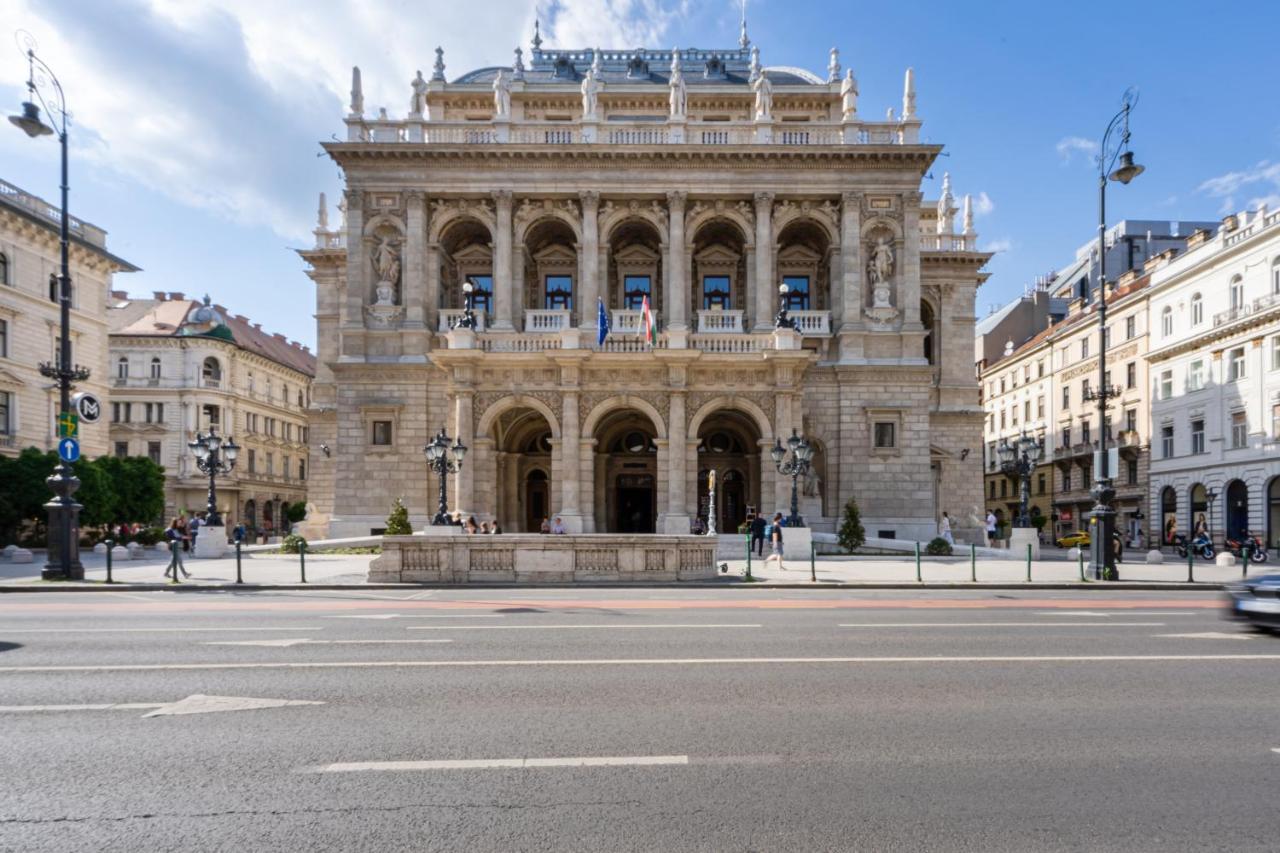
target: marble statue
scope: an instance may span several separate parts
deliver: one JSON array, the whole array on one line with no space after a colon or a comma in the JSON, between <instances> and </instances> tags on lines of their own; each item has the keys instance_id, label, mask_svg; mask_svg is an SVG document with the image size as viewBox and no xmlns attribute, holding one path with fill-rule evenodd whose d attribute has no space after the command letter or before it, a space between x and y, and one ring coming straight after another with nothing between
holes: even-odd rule
<instances>
[{"instance_id":1,"label":"marble statue","mask_svg":"<svg viewBox=\"0 0 1280 853\"><path fill-rule=\"evenodd\" d=\"M403 313L404 308L396 303L395 285L400 274L401 264L398 252L389 238L382 237L373 255L372 262L379 279L375 287L375 298L372 304L366 306L365 311L374 326L382 328L390 327Z\"/></svg>"},{"instance_id":2,"label":"marble statue","mask_svg":"<svg viewBox=\"0 0 1280 853\"><path fill-rule=\"evenodd\" d=\"M857 110L858 86L852 69L848 69L841 85L841 97L843 117L848 120L856 117Z\"/></svg>"},{"instance_id":3,"label":"marble statue","mask_svg":"<svg viewBox=\"0 0 1280 853\"><path fill-rule=\"evenodd\" d=\"M493 83L495 114L495 118L509 118L511 113L511 84L506 75L506 71L499 69Z\"/></svg>"},{"instance_id":4,"label":"marble statue","mask_svg":"<svg viewBox=\"0 0 1280 853\"><path fill-rule=\"evenodd\" d=\"M580 87L582 96L583 112L583 117L587 119L596 119L598 94L601 88L601 83L597 80L594 66L588 69Z\"/></svg>"},{"instance_id":5,"label":"marble statue","mask_svg":"<svg viewBox=\"0 0 1280 853\"><path fill-rule=\"evenodd\" d=\"M670 88L670 117L675 118L684 118L687 110L687 91L680 65L678 49L673 49L673 54L669 84Z\"/></svg>"},{"instance_id":6,"label":"marble statue","mask_svg":"<svg viewBox=\"0 0 1280 853\"><path fill-rule=\"evenodd\" d=\"M753 87L755 94L755 119L760 120L768 120L772 118L771 112L772 104L772 85L767 76L762 72Z\"/></svg>"},{"instance_id":7,"label":"marble statue","mask_svg":"<svg viewBox=\"0 0 1280 853\"><path fill-rule=\"evenodd\" d=\"M881 237L873 248L869 262L869 276L872 286L873 308L885 308L890 307L891 281L894 265L894 254L888 238Z\"/></svg>"},{"instance_id":8,"label":"marble statue","mask_svg":"<svg viewBox=\"0 0 1280 853\"><path fill-rule=\"evenodd\" d=\"M523 57L523 50L518 46L514 48L513 77L514 80L524 80L525 67Z\"/></svg>"},{"instance_id":9,"label":"marble statue","mask_svg":"<svg viewBox=\"0 0 1280 853\"><path fill-rule=\"evenodd\" d=\"M410 114L416 116L422 116L426 111L426 101L427 83L419 69L411 84L412 92L410 110Z\"/></svg>"},{"instance_id":10,"label":"marble statue","mask_svg":"<svg viewBox=\"0 0 1280 853\"><path fill-rule=\"evenodd\" d=\"M400 273L400 259L397 251L389 239L384 237L380 241L373 258L373 265L379 277L379 287L384 284L393 289Z\"/></svg>"},{"instance_id":11,"label":"marble statue","mask_svg":"<svg viewBox=\"0 0 1280 853\"><path fill-rule=\"evenodd\" d=\"M394 289L390 282L383 280L375 286L375 295L376 297L374 305L379 306L391 306L395 304L394 299Z\"/></svg>"},{"instance_id":12,"label":"marble statue","mask_svg":"<svg viewBox=\"0 0 1280 853\"><path fill-rule=\"evenodd\" d=\"M805 474L802 492L805 497L812 498L820 497L821 483L821 479L811 467Z\"/></svg>"}]
</instances>

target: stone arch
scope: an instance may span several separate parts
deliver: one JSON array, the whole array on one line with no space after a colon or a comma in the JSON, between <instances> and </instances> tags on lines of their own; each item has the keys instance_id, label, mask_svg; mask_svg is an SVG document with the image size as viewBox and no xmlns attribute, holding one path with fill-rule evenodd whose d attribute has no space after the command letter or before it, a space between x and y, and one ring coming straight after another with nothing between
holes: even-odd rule
<instances>
[{"instance_id":1,"label":"stone arch","mask_svg":"<svg viewBox=\"0 0 1280 853\"><path fill-rule=\"evenodd\" d=\"M700 208L696 203L687 215L685 226L686 246L690 246L698 232L703 226L716 219L724 219L734 224L741 232L745 245L749 248L754 247L754 218L735 205L726 202L722 203L706 204Z\"/></svg>"},{"instance_id":2,"label":"stone arch","mask_svg":"<svg viewBox=\"0 0 1280 853\"><path fill-rule=\"evenodd\" d=\"M603 277L601 291L607 309L637 309L639 304L628 304L627 276L647 277L649 301L652 309L657 312L663 304L664 280L667 270L666 233L649 217L629 214L618 218L609 229L602 245L604 249L601 271Z\"/></svg>"},{"instance_id":3,"label":"stone arch","mask_svg":"<svg viewBox=\"0 0 1280 853\"><path fill-rule=\"evenodd\" d=\"M940 323L941 313L937 310L934 299L929 295L922 295L920 302L920 312L921 324L924 330L922 342L922 355L930 365L936 365L940 363L939 356L940 345L942 340Z\"/></svg>"},{"instance_id":4,"label":"stone arch","mask_svg":"<svg viewBox=\"0 0 1280 853\"><path fill-rule=\"evenodd\" d=\"M863 223L860 232L860 237L865 241L876 231L882 229L890 231L895 242L904 241L904 235L902 224L896 219L881 216L868 219Z\"/></svg>"},{"instance_id":5,"label":"stone arch","mask_svg":"<svg viewBox=\"0 0 1280 853\"><path fill-rule=\"evenodd\" d=\"M738 411L749 416L753 420L763 439L767 440L774 437L774 428L767 415L761 407L750 399L733 395L724 395L713 398L700 406L690 419L687 435L696 436L704 421L716 411L726 409Z\"/></svg>"},{"instance_id":6,"label":"stone arch","mask_svg":"<svg viewBox=\"0 0 1280 853\"><path fill-rule=\"evenodd\" d=\"M799 203L783 202L775 206L772 224L774 242L778 242L783 232L787 227L800 222L809 222L822 231L830 244L837 247L840 243L837 213L835 207L829 212L823 207L807 202Z\"/></svg>"},{"instance_id":7,"label":"stone arch","mask_svg":"<svg viewBox=\"0 0 1280 853\"><path fill-rule=\"evenodd\" d=\"M808 310L829 309L834 301L833 284L839 277L831 269L832 254L838 251L839 243L816 217L807 214L792 216L789 222L774 231L774 277L770 284L781 280L794 286L788 297L788 307L793 310ZM804 288L795 289L799 279L803 280Z\"/></svg>"},{"instance_id":8,"label":"stone arch","mask_svg":"<svg viewBox=\"0 0 1280 853\"><path fill-rule=\"evenodd\" d=\"M593 437L602 419L613 412L624 409L634 409L646 415L654 427L657 439L665 440L668 436L666 421L652 403L642 397L627 394L607 398L595 405L586 416L581 433L585 437Z\"/></svg>"},{"instance_id":9,"label":"stone arch","mask_svg":"<svg viewBox=\"0 0 1280 853\"><path fill-rule=\"evenodd\" d=\"M547 205L534 202L527 206L522 205L515 217L516 226L514 240L517 245L523 245L527 240L531 231L539 225L551 220L563 223L573 232L575 242L581 244L583 238L581 216L574 210L570 210L560 203Z\"/></svg>"},{"instance_id":10,"label":"stone arch","mask_svg":"<svg viewBox=\"0 0 1280 853\"><path fill-rule=\"evenodd\" d=\"M547 404L537 398L527 395L518 394L505 397L494 403L482 414L477 423L475 430L475 436L485 436L490 434L498 417L511 409L527 408L534 410L543 416L550 427L553 439L560 439L560 427L558 419Z\"/></svg>"},{"instance_id":11,"label":"stone arch","mask_svg":"<svg viewBox=\"0 0 1280 853\"><path fill-rule=\"evenodd\" d=\"M367 238L375 236L379 231L385 228L392 228L400 238L404 238L407 230L402 220L398 217L391 214L382 213L373 216L364 224L363 235Z\"/></svg>"},{"instance_id":12,"label":"stone arch","mask_svg":"<svg viewBox=\"0 0 1280 853\"><path fill-rule=\"evenodd\" d=\"M611 240L615 231L629 221L642 221L652 226L660 235L665 246L668 233L668 224L666 212L654 202L647 205L642 202L629 201L619 206L614 206L609 201L601 209L598 224L599 242L602 246Z\"/></svg>"},{"instance_id":13,"label":"stone arch","mask_svg":"<svg viewBox=\"0 0 1280 853\"><path fill-rule=\"evenodd\" d=\"M442 234L450 225L458 220L470 218L478 222L486 228L492 236L496 230L496 222L493 214L487 203L482 200L463 200L442 201L433 206L428 233L428 242L438 242Z\"/></svg>"}]
</instances>

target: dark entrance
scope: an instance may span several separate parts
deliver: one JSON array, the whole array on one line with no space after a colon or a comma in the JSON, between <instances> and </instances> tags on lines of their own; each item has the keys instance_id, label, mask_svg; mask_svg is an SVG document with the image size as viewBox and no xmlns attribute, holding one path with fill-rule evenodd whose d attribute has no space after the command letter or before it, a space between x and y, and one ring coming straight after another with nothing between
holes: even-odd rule
<instances>
[{"instance_id":1,"label":"dark entrance","mask_svg":"<svg viewBox=\"0 0 1280 853\"><path fill-rule=\"evenodd\" d=\"M1234 480L1228 486L1226 492L1226 516L1225 520L1226 536L1231 539L1238 541L1242 539L1249 526L1248 487L1242 480Z\"/></svg>"},{"instance_id":2,"label":"dark entrance","mask_svg":"<svg viewBox=\"0 0 1280 853\"><path fill-rule=\"evenodd\" d=\"M617 477L617 495L615 503L617 514L614 529L623 533L655 533L655 493L654 478L647 474L622 474Z\"/></svg>"},{"instance_id":3,"label":"dark entrance","mask_svg":"<svg viewBox=\"0 0 1280 853\"><path fill-rule=\"evenodd\" d=\"M526 484L526 507L525 530L529 532L539 532L542 521L548 517L548 500L549 484L545 471L535 470L529 474Z\"/></svg>"}]
</instances>

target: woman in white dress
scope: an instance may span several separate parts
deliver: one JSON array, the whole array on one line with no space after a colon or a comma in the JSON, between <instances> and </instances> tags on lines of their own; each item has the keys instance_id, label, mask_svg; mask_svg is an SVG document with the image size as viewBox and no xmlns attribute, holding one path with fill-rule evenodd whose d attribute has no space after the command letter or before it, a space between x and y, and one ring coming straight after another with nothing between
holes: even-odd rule
<instances>
[{"instance_id":1,"label":"woman in white dress","mask_svg":"<svg viewBox=\"0 0 1280 853\"><path fill-rule=\"evenodd\" d=\"M955 544L952 532L950 520L948 514L944 511L939 525L940 535L948 544L954 546Z\"/></svg>"}]
</instances>

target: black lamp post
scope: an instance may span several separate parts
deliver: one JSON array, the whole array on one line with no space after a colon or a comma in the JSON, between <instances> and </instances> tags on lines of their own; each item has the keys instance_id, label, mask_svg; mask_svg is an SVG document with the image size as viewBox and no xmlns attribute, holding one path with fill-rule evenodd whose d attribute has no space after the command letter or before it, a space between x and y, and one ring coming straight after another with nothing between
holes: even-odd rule
<instances>
[{"instance_id":1,"label":"black lamp post","mask_svg":"<svg viewBox=\"0 0 1280 853\"><path fill-rule=\"evenodd\" d=\"M1099 446L1099 459L1091 495L1096 501L1092 514L1094 526L1091 542L1091 566L1095 579L1117 579L1113 542L1115 527L1115 509L1111 506L1116 494L1109 470L1107 416L1108 400L1117 396L1117 390L1108 386L1106 363L1107 332L1106 319L1106 258L1105 231L1106 189L1109 180L1127 184L1144 171L1144 167L1135 163L1133 154L1128 148L1130 136L1129 116L1137 101L1136 91L1129 89L1123 96L1121 109L1112 119L1105 130L1097 160L1098 170L1099 204L1098 240L1099 270L1098 280L1099 376L1098 391L1088 396L1098 402L1100 435ZM1113 134L1119 131L1119 138L1113 142Z\"/></svg>"},{"instance_id":2,"label":"black lamp post","mask_svg":"<svg viewBox=\"0 0 1280 853\"><path fill-rule=\"evenodd\" d=\"M770 452L778 472L784 476L790 476L792 480L790 515L786 522L786 527L805 527L804 522L798 511L798 478L805 475L809 472L814 449L811 444L793 429L792 435L788 440L785 449L781 439L775 439L775 445Z\"/></svg>"},{"instance_id":3,"label":"black lamp post","mask_svg":"<svg viewBox=\"0 0 1280 853\"><path fill-rule=\"evenodd\" d=\"M789 286L784 283L779 286L779 310L775 317L775 328L780 329L785 328L796 329L795 320L789 317L788 306L788 302Z\"/></svg>"},{"instance_id":4,"label":"black lamp post","mask_svg":"<svg viewBox=\"0 0 1280 853\"><path fill-rule=\"evenodd\" d=\"M997 448L1002 470L1008 476L1019 477L1020 489L1019 513L1014 523L1017 528L1026 528L1031 526L1029 516L1030 487L1032 473L1043 457L1044 451L1043 439L1037 439L1027 434L1024 429L1020 437L1011 442L1003 438Z\"/></svg>"},{"instance_id":5,"label":"black lamp post","mask_svg":"<svg viewBox=\"0 0 1280 853\"><path fill-rule=\"evenodd\" d=\"M198 433L195 439L187 444L194 454L198 469L209 477L209 482L205 526L222 527L224 525L217 507L216 496L216 476L229 474L234 468L240 448L231 437L224 438L216 434L216 427L211 426L208 433Z\"/></svg>"},{"instance_id":6,"label":"black lamp post","mask_svg":"<svg viewBox=\"0 0 1280 853\"><path fill-rule=\"evenodd\" d=\"M476 320L473 309L473 303L474 285L469 278L463 284L462 289L464 296L464 309L462 317L455 323L455 328L466 329L474 331L476 327Z\"/></svg>"},{"instance_id":7,"label":"black lamp post","mask_svg":"<svg viewBox=\"0 0 1280 853\"><path fill-rule=\"evenodd\" d=\"M64 94L59 82L49 67L35 55L34 41L27 34L20 34L26 41L29 75L27 86L30 98L22 104L22 114L10 116L9 121L33 138L57 133L61 150L60 264L58 279L60 311L60 340L57 361L39 364L41 374L56 381L59 392L59 413L65 415L71 412L70 393L74 383L86 381L90 374L88 368L71 364L69 243L67 114ZM81 580L85 575L78 554L78 516L81 506L71 497L81 484L69 465L60 461L46 481L56 496L45 504L48 514L49 546L42 577L47 580ZM43 121L40 114L41 105L56 123L56 129ZM42 89L48 89L52 103L45 99Z\"/></svg>"},{"instance_id":8,"label":"black lamp post","mask_svg":"<svg viewBox=\"0 0 1280 853\"><path fill-rule=\"evenodd\" d=\"M450 439L443 426L433 440L424 447L429 470L435 472L439 478L439 489L438 510L432 520L432 526L445 526L453 524L448 512L447 487L447 476L461 470L468 449L459 439L451 446Z\"/></svg>"}]
</instances>

